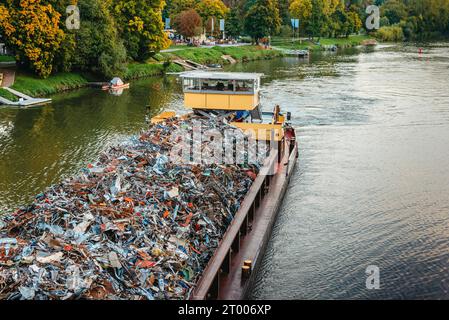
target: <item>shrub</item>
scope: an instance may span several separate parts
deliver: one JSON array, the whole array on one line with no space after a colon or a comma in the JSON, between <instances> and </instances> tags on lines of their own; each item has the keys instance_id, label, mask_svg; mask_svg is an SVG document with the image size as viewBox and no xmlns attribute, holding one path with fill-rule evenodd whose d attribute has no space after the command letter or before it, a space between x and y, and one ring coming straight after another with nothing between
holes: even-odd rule
<instances>
[{"instance_id":1,"label":"shrub","mask_svg":"<svg viewBox=\"0 0 449 320\"><path fill-rule=\"evenodd\" d=\"M403 41L404 39L404 34L403 30L400 26L394 25L396 26L391 26L381 27L375 34L376 38L377 38L382 41L392 42Z\"/></svg>"}]
</instances>

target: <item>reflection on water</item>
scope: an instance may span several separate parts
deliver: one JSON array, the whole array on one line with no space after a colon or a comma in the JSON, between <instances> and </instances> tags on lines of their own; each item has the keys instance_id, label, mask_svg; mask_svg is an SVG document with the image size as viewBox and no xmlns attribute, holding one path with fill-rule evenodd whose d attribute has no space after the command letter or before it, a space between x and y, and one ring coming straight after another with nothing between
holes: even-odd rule
<instances>
[{"instance_id":1,"label":"reflection on water","mask_svg":"<svg viewBox=\"0 0 449 320\"><path fill-rule=\"evenodd\" d=\"M252 296L257 299L274 298L288 299L391 298L449 298L449 125L449 44L437 44L425 47L424 54L419 55L417 46L382 46L370 51L348 50L341 54L330 53L311 56L310 61L291 58L255 62L232 66L229 70L264 72L263 89L264 108L270 109L277 103L294 115L293 123L298 129L300 156L298 166L290 185ZM137 132L145 126L146 104L154 114L163 108L177 109L181 107L180 87L173 77L164 79L149 79L135 82L119 98L98 90L87 89L55 96L52 105L27 109L0 109L0 212L10 211L32 199L33 195L65 176L73 174L92 160L108 145ZM381 289L373 291L365 289L365 270L370 264L380 267Z\"/></svg>"}]
</instances>

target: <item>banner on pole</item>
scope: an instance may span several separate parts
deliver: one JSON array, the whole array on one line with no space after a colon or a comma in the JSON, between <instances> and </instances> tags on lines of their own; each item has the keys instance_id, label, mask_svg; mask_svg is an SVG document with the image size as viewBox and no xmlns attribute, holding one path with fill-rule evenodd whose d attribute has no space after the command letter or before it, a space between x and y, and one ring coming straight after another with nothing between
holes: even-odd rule
<instances>
[{"instance_id":1,"label":"banner on pole","mask_svg":"<svg viewBox=\"0 0 449 320\"><path fill-rule=\"evenodd\" d=\"M225 19L220 19L220 31L225 31Z\"/></svg>"},{"instance_id":2,"label":"banner on pole","mask_svg":"<svg viewBox=\"0 0 449 320\"><path fill-rule=\"evenodd\" d=\"M291 22L292 28L299 28L299 19L291 19Z\"/></svg>"},{"instance_id":3,"label":"banner on pole","mask_svg":"<svg viewBox=\"0 0 449 320\"><path fill-rule=\"evenodd\" d=\"M165 18L165 29L170 29L170 18Z\"/></svg>"}]
</instances>

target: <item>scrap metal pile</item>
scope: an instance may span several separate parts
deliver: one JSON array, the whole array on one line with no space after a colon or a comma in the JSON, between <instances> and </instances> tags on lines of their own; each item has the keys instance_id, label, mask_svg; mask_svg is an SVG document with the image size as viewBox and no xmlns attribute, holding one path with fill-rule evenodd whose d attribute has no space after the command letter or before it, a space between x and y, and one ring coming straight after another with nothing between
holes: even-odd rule
<instances>
[{"instance_id":1,"label":"scrap metal pile","mask_svg":"<svg viewBox=\"0 0 449 320\"><path fill-rule=\"evenodd\" d=\"M169 139L171 133L182 126L191 126L192 119L173 118L163 123L151 125L148 130L124 144L110 148L101 155L97 163L91 164L76 176L51 187L37 196L32 204L6 216L0 217L0 299L188 299L198 279L218 245L222 237L259 170L259 165L176 164L168 161L168 153L174 142ZM223 131L228 126L222 123L195 119L205 127Z\"/></svg>"}]
</instances>

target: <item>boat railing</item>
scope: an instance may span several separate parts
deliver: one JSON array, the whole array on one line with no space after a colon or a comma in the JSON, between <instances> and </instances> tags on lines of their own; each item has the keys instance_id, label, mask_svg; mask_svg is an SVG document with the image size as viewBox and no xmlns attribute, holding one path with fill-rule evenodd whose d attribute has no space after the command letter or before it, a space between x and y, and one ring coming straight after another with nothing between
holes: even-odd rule
<instances>
[{"instance_id":1,"label":"boat railing","mask_svg":"<svg viewBox=\"0 0 449 320\"><path fill-rule=\"evenodd\" d=\"M220 277L223 275L228 275L230 271L232 258L240 250L240 241L250 230L250 225L255 218L256 212L260 205L269 188L273 175L269 175L277 164L279 158L277 152L271 151L269 157L265 160L264 165L252 185L244 199L240 207L213 256L210 260L196 286L191 299L195 300L218 299L220 292Z\"/></svg>"}]
</instances>

